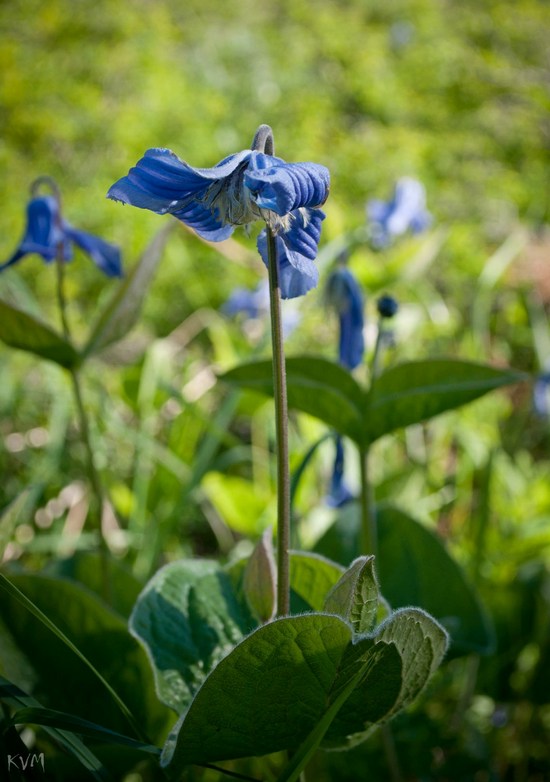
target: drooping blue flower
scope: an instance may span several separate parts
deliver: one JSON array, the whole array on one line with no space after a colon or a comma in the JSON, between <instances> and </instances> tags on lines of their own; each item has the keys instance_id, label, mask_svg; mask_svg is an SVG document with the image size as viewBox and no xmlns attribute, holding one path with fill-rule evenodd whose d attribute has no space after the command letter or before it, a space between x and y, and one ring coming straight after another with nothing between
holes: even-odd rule
<instances>
[{"instance_id":1,"label":"drooping blue flower","mask_svg":"<svg viewBox=\"0 0 550 782\"><path fill-rule=\"evenodd\" d=\"M328 279L326 293L328 303L336 310L339 320L339 339L338 356L340 364L350 370L355 369L362 361L365 347L363 334L364 326L364 302L361 288L354 276L347 268L342 267L335 270Z\"/></svg>"},{"instance_id":2,"label":"drooping blue flower","mask_svg":"<svg viewBox=\"0 0 550 782\"><path fill-rule=\"evenodd\" d=\"M293 298L304 294L317 284L318 272L315 263L323 213L320 209L329 193L329 171L323 166L312 163L287 163L281 159L255 150L244 150L226 158L212 168L193 168L168 149L154 148L148 150L127 175L116 182L107 194L110 199L163 214L171 214L193 229L199 236L210 241L221 241L228 238L238 225L247 225L257 220L264 220L275 235L278 253L280 287L283 298ZM258 238L258 248L263 260L267 264L267 239L263 231Z\"/></svg>"},{"instance_id":3,"label":"drooping blue flower","mask_svg":"<svg viewBox=\"0 0 550 782\"><path fill-rule=\"evenodd\" d=\"M371 224L372 238L373 244L378 247L384 247L390 244L393 239L410 231L414 233L420 233L431 224L432 218L426 207L426 192L422 183L410 177L402 177L396 183L392 197L388 202L375 199L369 201L367 205L367 216Z\"/></svg>"},{"instance_id":4,"label":"drooping blue flower","mask_svg":"<svg viewBox=\"0 0 550 782\"><path fill-rule=\"evenodd\" d=\"M348 487L344 479L344 450L342 437L338 435L335 441L336 452L331 480L330 492L326 499L327 505L333 508L339 508L354 499L354 495Z\"/></svg>"},{"instance_id":5,"label":"drooping blue flower","mask_svg":"<svg viewBox=\"0 0 550 782\"><path fill-rule=\"evenodd\" d=\"M95 236L74 228L62 218L57 197L49 195L32 197L27 206L27 223L24 235L18 247L9 259L0 266L0 271L13 265L27 254L38 254L48 263L56 258L59 246L61 243L63 260L67 262L73 258L73 245L77 245L89 255L95 263L108 277L122 277L121 254L119 248Z\"/></svg>"}]
</instances>

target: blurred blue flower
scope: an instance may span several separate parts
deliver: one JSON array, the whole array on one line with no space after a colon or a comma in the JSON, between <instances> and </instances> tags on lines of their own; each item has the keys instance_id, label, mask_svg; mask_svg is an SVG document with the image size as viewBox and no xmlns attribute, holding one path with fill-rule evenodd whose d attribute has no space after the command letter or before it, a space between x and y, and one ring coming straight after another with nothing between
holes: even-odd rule
<instances>
[{"instance_id":1,"label":"blurred blue flower","mask_svg":"<svg viewBox=\"0 0 550 782\"><path fill-rule=\"evenodd\" d=\"M336 451L331 481L330 492L326 499L327 505L333 508L339 508L355 498L354 496L344 481L344 450L341 436L337 435L335 443Z\"/></svg>"},{"instance_id":2,"label":"blurred blue flower","mask_svg":"<svg viewBox=\"0 0 550 782\"><path fill-rule=\"evenodd\" d=\"M375 199L369 201L367 205L367 216L371 224L372 240L374 245L381 248L389 245L393 239L409 231L416 233L422 232L431 224L432 218L426 207L426 194L424 186L418 181L409 177L402 177L396 183L391 201L386 202Z\"/></svg>"},{"instance_id":3,"label":"blurred blue flower","mask_svg":"<svg viewBox=\"0 0 550 782\"><path fill-rule=\"evenodd\" d=\"M265 284L261 283L253 290L239 287L233 290L228 299L223 305L222 310L225 314L231 317L243 313L247 318L254 319L268 311L269 303L269 291Z\"/></svg>"},{"instance_id":4,"label":"blurred blue flower","mask_svg":"<svg viewBox=\"0 0 550 782\"><path fill-rule=\"evenodd\" d=\"M550 371L546 371L539 375L533 387L533 407L536 414L541 418L545 418L546 419L550 417Z\"/></svg>"},{"instance_id":5,"label":"blurred blue flower","mask_svg":"<svg viewBox=\"0 0 550 782\"><path fill-rule=\"evenodd\" d=\"M365 347L363 334L364 326L364 318L363 314L364 302L361 288L354 276L347 268L338 268L328 277L326 292L327 303L336 310L339 318L339 346L338 350L339 364L351 370L357 367L362 361Z\"/></svg>"},{"instance_id":6,"label":"blurred blue flower","mask_svg":"<svg viewBox=\"0 0 550 782\"><path fill-rule=\"evenodd\" d=\"M34 253L39 255L48 263L56 258L58 246L62 244L62 256L64 261L71 261L73 254L73 245L77 245L89 255L95 263L108 277L122 277L121 254L119 249L97 237L74 228L62 218L56 196L36 196L30 200L27 207L27 223L25 233L18 247L9 259L0 266L0 271L15 264L26 255Z\"/></svg>"},{"instance_id":7,"label":"blurred blue flower","mask_svg":"<svg viewBox=\"0 0 550 782\"><path fill-rule=\"evenodd\" d=\"M222 307L222 312L231 317L241 314L250 319L256 319L269 316L269 285L267 280L262 280L255 289L236 288ZM282 326L284 336L288 336L296 327L300 320L300 314L291 304L282 311Z\"/></svg>"},{"instance_id":8,"label":"blurred blue flower","mask_svg":"<svg viewBox=\"0 0 550 782\"><path fill-rule=\"evenodd\" d=\"M281 159L255 150L243 150L224 159L212 168L193 168L168 149L154 148L148 150L127 175L116 182L107 193L109 198L161 214L170 213L193 229L201 237L210 241L221 241L230 237L236 225L247 225L257 220L264 220L276 237L280 270L280 285L282 298L292 298L305 294L318 283L318 272L315 262L324 213L318 208L326 201L329 190L329 171L323 166L312 163L287 163ZM258 238L258 248L263 260L267 265L267 242L264 230Z\"/></svg>"}]
</instances>

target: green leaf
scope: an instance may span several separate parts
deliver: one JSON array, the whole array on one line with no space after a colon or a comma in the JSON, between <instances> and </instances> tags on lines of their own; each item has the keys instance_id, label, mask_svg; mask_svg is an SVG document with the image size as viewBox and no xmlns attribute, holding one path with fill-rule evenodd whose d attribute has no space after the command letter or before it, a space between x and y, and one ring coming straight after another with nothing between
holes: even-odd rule
<instances>
[{"instance_id":1,"label":"green leaf","mask_svg":"<svg viewBox=\"0 0 550 782\"><path fill-rule=\"evenodd\" d=\"M30 662L35 673L36 686L33 692L44 705L90 719L118 732L126 733L129 723L140 739L146 731L153 739L164 734L169 715L156 698L149 664L145 654L128 630L125 621L106 606L100 599L77 583L40 575L12 574L9 580L0 574L0 600L1 612L12 637L20 651ZM0 663L4 665L3 654L4 650L0 648Z\"/></svg>"},{"instance_id":2,"label":"green leaf","mask_svg":"<svg viewBox=\"0 0 550 782\"><path fill-rule=\"evenodd\" d=\"M379 592L374 570L374 556L366 556L356 559L344 573L326 597L324 609L328 612L337 614L350 622L355 632L359 634L364 634L372 631L376 623L378 611Z\"/></svg>"},{"instance_id":3,"label":"green leaf","mask_svg":"<svg viewBox=\"0 0 550 782\"><path fill-rule=\"evenodd\" d=\"M65 368L71 368L77 365L80 360L79 354L71 344L59 334L35 317L0 299L0 339L10 346L33 353L41 357L52 361Z\"/></svg>"},{"instance_id":4,"label":"green leaf","mask_svg":"<svg viewBox=\"0 0 550 782\"><path fill-rule=\"evenodd\" d=\"M301 611L322 611L328 593L338 581L344 571L343 567L317 554L307 552L291 551L290 556L290 570L291 604L292 613L297 613Z\"/></svg>"},{"instance_id":5,"label":"green leaf","mask_svg":"<svg viewBox=\"0 0 550 782\"><path fill-rule=\"evenodd\" d=\"M447 650L449 640L447 632L428 613L416 608L404 608L393 613L379 628L377 638L388 643L393 642L397 647L403 663L402 676L402 687L398 698L391 711L392 715L412 702L424 688L430 677L439 666Z\"/></svg>"},{"instance_id":6,"label":"green leaf","mask_svg":"<svg viewBox=\"0 0 550 782\"><path fill-rule=\"evenodd\" d=\"M289 406L321 419L339 432L355 440L362 427L362 410L365 404L365 394L349 372L333 362L320 358L301 356L287 359L286 364ZM269 395L273 396L272 366L270 361L259 361L239 366L221 376L224 381Z\"/></svg>"},{"instance_id":7,"label":"green leaf","mask_svg":"<svg viewBox=\"0 0 550 782\"><path fill-rule=\"evenodd\" d=\"M445 411L456 408L500 387L525 380L527 375L514 370L497 368L465 361L441 359L405 363L387 370L377 378L367 398L363 421L363 445L367 445L394 430L427 420Z\"/></svg>"},{"instance_id":8,"label":"green leaf","mask_svg":"<svg viewBox=\"0 0 550 782\"><path fill-rule=\"evenodd\" d=\"M54 728L62 729L108 743L126 746L156 756L160 756L161 751L158 747L138 741L75 715L41 707L31 706L18 710L9 720L10 725L20 725L31 724Z\"/></svg>"},{"instance_id":9,"label":"green leaf","mask_svg":"<svg viewBox=\"0 0 550 782\"><path fill-rule=\"evenodd\" d=\"M259 628L240 643L211 672L186 712L177 723L164 748L161 764L178 770L188 764L265 754L285 749L296 749L329 712L330 719L313 738L318 744L334 716L330 708L335 704L345 714L332 734L331 743L343 738L341 731L358 731L383 718L393 706L401 687L401 659L394 644L365 639L354 645L350 626L338 617L324 614L308 614L300 616L278 619ZM346 707L351 699L349 714Z\"/></svg>"},{"instance_id":10,"label":"green leaf","mask_svg":"<svg viewBox=\"0 0 550 782\"><path fill-rule=\"evenodd\" d=\"M452 654L479 653L490 653L494 644L491 623L474 590L469 584L461 568L449 554L440 540L427 528L398 509L383 505L378 510L379 553L377 564L379 579L382 592L393 608L414 605L425 609L443 625L452 637Z\"/></svg>"},{"instance_id":11,"label":"green leaf","mask_svg":"<svg viewBox=\"0 0 550 782\"><path fill-rule=\"evenodd\" d=\"M161 701L179 713L186 709L209 672L256 624L244 599L236 595L229 575L214 561L200 560L183 560L169 564L156 573L140 595L130 619L130 629L145 647L153 667L157 692Z\"/></svg>"},{"instance_id":12,"label":"green leaf","mask_svg":"<svg viewBox=\"0 0 550 782\"><path fill-rule=\"evenodd\" d=\"M494 634L491 621L472 586L468 582L462 569L447 551L442 541L429 529L399 509L381 504L377 509L378 537L378 552L376 567L381 593L394 609L409 606L418 606L427 611L441 623L451 636L451 656L473 653L491 654L494 644ZM360 512L358 503L351 503L340 511L335 522L316 545L316 550L343 562L348 562L359 555Z\"/></svg>"},{"instance_id":13,"label":"green leaf","mask_svg":"<svg viewBox=\"0 0 550 782\"><path fill-rule=\"evenodd\" d=\"M89 771L92 777L100 782L110 779L107 770L98 759L73 732L50 726L44 726L45 732ZM26 709L42 709L41 704L13 683L0 676L0 700L15 709L22 706Z\"/></svg>"},{"instance_id":14,"label":"green leaf","mask_svg":"<svg viewBox=\"0 0 550 782\"><path fill-rule=\"evenodd\" d=\"M98 353L109 345L123 338L137 322L145 295L160 260L170 232L174 229L175 222L169 220L157 233L142 255L138 262L118 288L99 317L82 352L84 357L94 353Z\"/></svg>"},{"instance_id":15,"label":"green leaf","mask_svg":"<svg viewBox=\"0 0 550 782\"><path fill-rule=\"evenodd\" d=\"M244 571L242 584L246 600L253 614L263 623L274 617L276 606L276 566L273 548L272 530L268 529L263 534L254 549L248 561Z\"/></svg>"},{"instance_id":16,"label":"green leaf","mask_svg":"<svg viewBox=\"0 0 550 782\"><path fill-rule=\"evenodd\" d=\"M53 560L44 571L47 575L69 579L79 582L97 595L103 597L103 578L101 564L101 554L90 551L75 552L72 557L60 560ZM134 577L130 571L126 569L120 561L111 557L108 561L108 573L110 606L126 619L130 616L136 601L143 587L143 583Z\"/></svg>"}]
</instances>

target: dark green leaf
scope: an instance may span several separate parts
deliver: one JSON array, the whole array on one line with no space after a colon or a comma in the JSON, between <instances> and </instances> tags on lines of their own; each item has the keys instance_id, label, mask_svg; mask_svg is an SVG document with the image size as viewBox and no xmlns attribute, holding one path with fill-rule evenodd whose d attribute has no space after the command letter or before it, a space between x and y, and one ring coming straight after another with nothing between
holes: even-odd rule
<instances>
[{"instance_id":1,"label":"dark green leaf","mask_svg":"<svg viewBox=\"0 0 550 782\"><path fill-rule=\"evenodd\" d=\"M109 609L93 594L76 583L40 575L12 574L9 581L1 576L0 606L3 618L18 649L27 658L35 672L36 687L33 693L44 705L90 719L118 732L127 733L129 723L140 738L145 731L154 740L165 731L169 713L156 699L149 663L144 652L128 631L125 621ZM4 649L0 647L0 664L4 665Z\"/></svg>"},{"instance_id":2,"label":"dark green leaf","mask_svg":"<svg viewBox=\"0 0 550 782\"><path fill-rule=\"evenodd\" d=\"M323 718L335 702L346 714L332 732L331 745L342 739L342 731L363 731L366 723L378 722L392 707L401 689L401 660L395 645L365 639L354 645L350 626L338 617L324 614L307 614L302 616L283 618L262 626L246 638L216 666L196 695L189 709L176 725L163 750L162 763L178 770L188 764L264 754L298 747ZM329 724L314 739L318 744ZM351 707L347 713L348 702L352 698Z\"/></svg>"},{"instance_id":3,"label":"dark green leaf","mask_svg":"<svg viewBox=\"0 0 550 782\"><path fill-rule=\"evenodd\" d=\"M340 433L356 439L361 430L362 412L364 406L365 394L349 372L333 362L321 358L301 357L288 358L286 362L289 406L321 419ZM225 381L239 386L273 396L272 366L270 361L261 361L242 365L231 370L221 377Z\"/></svg>"},{"instance_id":4,"label":"dark green leaf","mask_svg":"<svg viewBox=\"0 0 550 782\"><path fill-rule=\"evenodd\" d=\"M367 398L364 414L363 445L367 445L380 437L397 429L427 420L445 411L459 407L497 388L525 380L527 375L510 369L501 369L465 361L441 359L412 362L393 367L379 376Z\"/></svg>"},{"instance_id":5,"label":"dark green leaf","mask_svg":"<svg viewBox=\"0 0 550 782\"><path fill-rule=\"evenodd\" d=\"M377 565L381 591L393 608L412 605L419 606L435 617L450 634L453 654L461 654L473 652L489 653L493 646L493 633L490 621L474 590L468 583L462 570L449 554L440 540L428 529L401 511L391 507L380 507L378 513L379 553Z\"/></svg>"},{"instance_id":6,"label":"dark green leaf","mask_svg":"<svg viewBox=\"0 0 550 782\"><path fill-rule=\"evenodd\" d=\"M158 747L140 742L85 719L71 714L41 707L31 706L18 710L8 721L13 725L20 725L31 724L60 729L108 743L127 746L142 752L159 756L161 751Z\"/></svg>"},{"instance_id":7,"label":"dark green leaf","mask_svg":"<svg viewBox=\"0 0 550 782\"><path fill-rule=\"evenodd\" d=\"M169 233L174 227L176 221L168 221L156 235L146 249L138 262L118 288L99 317L82 352L83 356L99 352L109 345L123 338L137 322L143 301L154 273L162 255Z\"/></svg>"},{"instance_id":8,"label":"dark green leaf","mask_svg":"<svg viewBox=\"0 0 550 782\"><path fill-rule=\"evenodd\" d=\"M158 696L162 702L178 712L186 710L209 671L256 625L244 597L236 596L230 576L215 562L204 560L184 560L169 564L157 572L149 582L140 596L130 619L130 630L145 646L153 667Z\"/></svg>"},{"instance_id":9,"label":"dark green leaf","mask_svg":"<svg viewBox=\"0 0 550 782\"><path fill-rule=\"evenodd\" d=\"M66 368L71 368L78 364L80 357L74 347L63 337L48 326L33 316L0 299L0 339L10 346L33 353L41 357L52 361Z\"/></svg>"},{"instance_id":10,"label":"dark green leaf","mask_svg":"<svg viewBox=\"0 0 550 782\"><path fill-rule=\"evenodd\" d=\"M71 732L50 726L44 726L45 732L71 755L88 771L92 777L100 782L111 779L109 774L97 757L88 749L80 739ZM35 709L42 709L41 704L13 683L0 676L0 701L17 710L22 706L24 710Z\"/></svg>"},{"instance_id":11,"label":"dark green leaf","mask_svg":"<svg viewBox=\"0 0 550 782\"><path fill-rule=\"evenodd\" d=\"M462 569L449 554L441 540L422 524L398 509L388 506L379 506L377 510L378 532L378 552L376 567L381 593L394 609L407 606L418 606L427 611L441 623L451 636L451 654L490 653L494 644L492 624L475 591L468 582ZM316 546L317 551L345 563L354 559L359 553L360 510L357 503L351 503L340 511L336 520Z\"/></svg>"}]
</instances>

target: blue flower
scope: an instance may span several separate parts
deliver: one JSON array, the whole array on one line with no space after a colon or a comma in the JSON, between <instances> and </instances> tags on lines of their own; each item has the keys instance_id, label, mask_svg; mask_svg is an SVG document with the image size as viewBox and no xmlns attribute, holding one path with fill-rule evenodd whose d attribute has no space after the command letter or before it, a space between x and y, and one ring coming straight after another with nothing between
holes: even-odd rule
<instances>
[{"instance_id":1,"label":"blue flower","mask_svg":"<svg viewBox=\"0 0 550 782\"><path fill-rule=\"evenodd\" d=\"M108 277L122 277L121 256L119 249L97 237L74 228L63 219L60 213L58 201L53 195L33 197L27 205L27 224L24 236L14 253L4 264L0 265L0 271L15 264L25 255L35 253L39 255L48 263L55 259L58 251L58 246L62 244L62 256L64 261L71 261L73 254L73 244L77 245L89 255L95 263Z\"/></svg>"},{"instance_id":2,"label":"blue flower","mask_svg":"<svg viewBox=\"0 0 550 782\"><path fill-rule=\"evenodd\" d=\"M293 298L304 294L317 284L318 272L315 263L323 213L320 209L329 193L329 171L323 166L312 163L287 163L281 159L255 150L244 150L226 158L212 168L193 168L168 149L154 148L148 150L127 175L116 182L107 193L109 198L161 214L170 213L193 229L201 237L210 241L221 241L228 238L238 225L247 225L257 220L264 220L275 235L278 253L280 287L283 298ZM258 248L263 260L267 264L267 242L265 231L258 238Z\"/></svg>"},{"instance_id":3,"label":"blue flower","mask_svg":"<svg viewBox=\"0 0 550 782\"><path fill-rule=\"evenodd\" d=\"M335 443L336 451L332 477L331 482L330 492L326 499L327 505L333 508L338 508L353 500L355 497L344 481L344 451L342 438L337 435Z\"/></svg>"},{"instance_id":4,"label":"blue flower","mask_svg":"<svg viewBox=\"0 0 550 782\"><path fill-rule=\"evenodd\" d=\"M267 280L262 280L254 290L243 288L235 288L221 310L230 317L243 313L246 318L255 319L269 316L269 285ZM282 313L282 327L284 336L287 336L299 325L300 315L297 309L292 307L290 302L289 307L285 307Z\"/></svg>"},{"instance_id":5,"label":"blue flower","mask_svg":"<svg viewBox=\"0 0 550 782\"><path fill-rule=\"evenodd\" d=\"M326 296L329 304L335 308L338 315L340 327L338 357L341 365L351 370L356 368L362 361L365 347L363 334L364 326L364 318L363 314L364 304L361 288L352 273L346 268L339 268L330 275L327 284Z\"/></svg>"},{"instance_id":6,"label":"blue flower","mask_svg":"<svg viewBox=\"0 0 550 782\"><path fill-rule=\"evenodd\" d=\"M247 318L254 319L267 312L269 307L269 292L266 284L260 283L255 290L240 287L233 290L230 296L223 306L222 311L230 317L243 313Z\"/></svg>"},{"instance_id":7,"label":"blue flower","mask_svg":"<svg viewBox=\"0 0 550 782\"><path fill-rule=\"evenodd\" d=\"M371 223L373 245L380 247L386 247L396 237L404 234L408 231L415 233L421 232L429 226L432 220L430 213L426 210L426 194L424 186L418 181L409 177L403 177L398 180L395 186L393 195L390 201L370 200L367 205L367 215Z\"/></svg>"}]
</instances>

